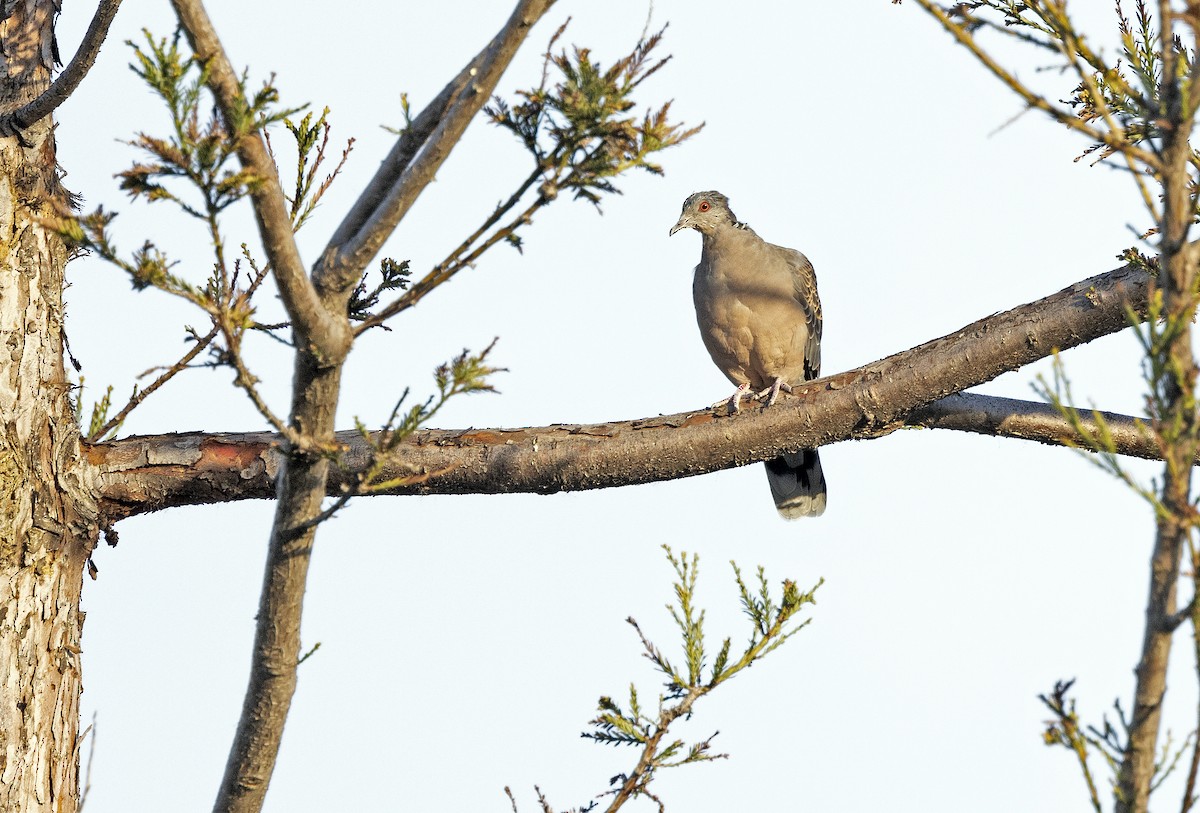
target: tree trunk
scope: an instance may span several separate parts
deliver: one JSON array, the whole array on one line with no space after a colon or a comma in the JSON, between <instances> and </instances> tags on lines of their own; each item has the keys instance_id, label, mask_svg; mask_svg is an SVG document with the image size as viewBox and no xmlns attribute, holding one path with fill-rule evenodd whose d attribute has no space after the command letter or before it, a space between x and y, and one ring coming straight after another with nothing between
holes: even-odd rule
<instances>
[{"instance_id":1,"label":"tree trunk","mask_svg":"<svg viewBox=\"0 0 1200 813\"><path fill-rule=\"evenodd\" d=\"M23 133L24 147L14 138L0 139L0 330L5 352L0 355L0 677L0 811L75 811L78 805L79 754L80 638L84 614L80 610L82 574L96 536L95 505L85 486L86 473L80 462L79 436L63 365L63 275L67 254L60 240L38 222L68 202L59 182L51 122L43 121ZM48 0L31 3L5 3L6 18L0 24L0 112L8 112L33 99L48 86L55 53L53 37L54 3Z\"/></svg>"},{"instance_id":2,"label":"tree trunk","mask_svg":"<svg viewBox=\"0 0 1200 813\"><path fill-rule=\"evenodd\" d=\"M1159 272L1154 284L1162 292L1163 320L1161 330L1164 347L1148 351L1145 363L1154 373L1150 398L1155 404L1153 429L1163 449L1165 465L1156 513L1156 530L1142 651L1137 667L1134 703L1130 713L1127 742L1114 790L1116 813L1146 813L1155 782L1162 774L1159 740L1170 655L1175 628L1181 554L1190 541L1195 522L1191 492L1192 464L1197 452L1196 360L1194 356L1191 325L1196 315L1196 259L1194 249L1188 245L1189 231L1196 214L1191 166L1194 154L1190 139L1194 124L1194 103L1185 102L1186 86L1177 78L1175 49L1163 47L1159 102L1163 106L1161 146L1163 206L1159 229ZM1161 43L1177 41L1169 4L1160 0Z\"/></svg>"}]
</instances>

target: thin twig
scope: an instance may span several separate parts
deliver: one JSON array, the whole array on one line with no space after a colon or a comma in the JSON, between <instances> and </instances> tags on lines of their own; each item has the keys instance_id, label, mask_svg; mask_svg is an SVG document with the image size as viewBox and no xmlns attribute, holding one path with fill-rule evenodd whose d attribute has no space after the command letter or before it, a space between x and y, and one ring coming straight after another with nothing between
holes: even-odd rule
<instances>
[{"instance_id":1,"label":"thin twig","mask_svg":"<svg viewBox=\"0 0 1200 813\"><path fill-rule=\"evenodd\" d=\"M1112 133L1107 133L1089 125L1076 116L1053 105L1040 95L1033 92L998 63L980 47L973 36L962 26L951 20L943 9L931 0L915 0L918 4L939 22L958 42L969 50L976 59L1030 106L1046 113L1060 123L1112 148L1129 150L1141 161L1156 172L1161 171L1162 165L1158 158Z\"/></svg>"},{"instance_id":2,"label":"thin twig","mask_svg":"<svg viewBox=\"0 0 1200 813\"><path fill-rule=\"evenodd\" d=\"M214 326L205 336L197 340L192 348L150 384L133 395L124 407L87 440L94 442L105 437L108 433L120 426L129 414L147 398L190 364L199 354L209 346L218 333L218 328Z\"/></svg>"},{"instance_id":3,"label":"thin twig","mask_svg":"<svg viewBox=\"0 0 1200 813\"><path fill-rule=\"evenodd\" d=\"M89 750L84 779L80 793L79 802L75 813L83 813L91 787L91 778L96 745L97 717L97 712L94 712L92 722L80 736L89 741Z\"/></svg>"},{"instance_id":4,"label":"thin twig","mask_svg":"<svg viewBox=\"0 0 1200 813\"><path fill-rule=\"evenodd\" d=\"M662 710L659 718L656 722L655 731L644 743L641 756L633 771L626 775L621 787L614 793L614 797L605 813L612 813L618 810L636 794L645 792L645 785L649 782L661 741L668 731L669 727L675 720L690 714L692 708L696 701L712 690L706 686L695 686L690 688L686 695L678 705Z\"/></svg>"},{"instance_id":5,"label":"thin twig","mask_svg":"<svg viewBox=\"0 0 1200 813\"><path fill-rule=\"evenodd\" d=\"M303 452L316 452L316 444L313 438L299 432L290 426L271 409L255 385L257 378L248 370L240 351L240 342L225 319L220 319L219 328L225 340L227 361L236 373L234 384L244 391L258 412L287 442L292 449Z\"/></svg>"},{"instance_id":6,"label":"thin twig","mask_svg":"<svg viewBox=\"0 0 1200 813\"><path fill-rule=\"evenodd\" d=\"M1192 618L1195 612L1196 599L1194 596L1187 606L1174 614L1164 619L1163 624L1164 631L1173 632L1184 623Z\"/></svg>"},{"instance_id":7,"label":"thin twig","mask_svg":"<svg viewBox=\"0 0 1200 813\"><path fill-rule=\"evenodd\" d=\"M434 268L431 275L443 271L453 265L455 260L465 252L489 229L501 220L503 216L515 206L529 189L543 177L543 170L538 166L506 201L495 209L476 231L467 238L445 259Z\"/></svg>"},{"instance_id":8,"label":"thin twig","mask_svg":"<svg viewBox=\"0 0 1200 813\"><path fill-rule=\"evenodd\" d=\"M1133 146L1127 137L1126 130L1116 121L1104 96L1090 72L1080 64L1077 52L1084 48L1069 23L1062 27L1062 42L1060 50L1069 61L1095 103L1110 131L1125 146L1113 148L1125 161L1133 177L1143 201L1151 217L1155 223L1159 222L1160 214L1157 206L1145 182L1144 173L1138 168L1134 152L1129 148Z\"/></svg>"},{"instance_id":9,"label":"thin twig","mask_svg":"<svg viewBox=\"0 0 1200 813\"><path fill-rule=\"evenodd\" d=\"M473 263L490 248L513 233L521 225L529 222L533 214L548 202L545 198L540 197L504 227L497 230L465 257L458 256L515 204L541 175L539 171L534 173L510 199L454 252L431 270L401 296L356 326L354 332L356 336L384 322L403 311L412 307L434 289Z\"/></svg>"},{"instance_id":10,"label":"thin twig","mask_svg":"<svg viewBox=\"0 0 1200 813\"><path fill-rule=\"evenodd\" d=\"M499 221L503 214L511 210L520 199L544 174L540 167L527 178L513 195L493 213L483 225L441 263L435 267L397 299L360 323L354 330L355 337L383 323L392 317L414 306L434 289L477 261L486 251L511 235L522 225L529 223L536 212L553 199L541 195L523 211L503 227L497 230L465 257L458 256L490 227ZM578 178L578 173L573 171L564 180L553 179L557 188L569 188ZM605 144L599 144L593 152L605 149Z\"/></svg>"}]
</instances>

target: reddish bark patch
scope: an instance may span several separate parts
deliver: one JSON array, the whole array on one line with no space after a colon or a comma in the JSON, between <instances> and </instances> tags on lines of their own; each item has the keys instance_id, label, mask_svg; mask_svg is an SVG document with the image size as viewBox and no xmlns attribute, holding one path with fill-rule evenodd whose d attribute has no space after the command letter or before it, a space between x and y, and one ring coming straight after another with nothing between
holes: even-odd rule
<instances>
[{"instance_id":1,"label":"reddish bark patch","mask_svg":"<svg viewBox=\"0 0 1200 813\"><path fill-rule=\"evenodd\" d=\"M229 443L214 439L206 439L200 443L201 458L194 467L199 471L228 470L245 470L261 462L263 454L269 445L261 443Z\"/></svg>"}]
</instances>

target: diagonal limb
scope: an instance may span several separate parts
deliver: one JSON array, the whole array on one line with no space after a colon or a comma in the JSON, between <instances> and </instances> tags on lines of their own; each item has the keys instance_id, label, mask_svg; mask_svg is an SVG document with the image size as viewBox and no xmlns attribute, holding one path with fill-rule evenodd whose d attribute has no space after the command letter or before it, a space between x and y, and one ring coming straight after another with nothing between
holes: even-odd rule
<instances>
[{"instance_id":1,"label":"diagonal limb","mask_svg":"<svg viewBox=\"0 0 1200 813\"><path fill-rule=\"evenodd\" d=\"M122 0L101 0L78 51L64 70L49 88L32 101L18 109L0 117L0 136L17 138L24 144L22 131L49 115L70 97L93 66Z\"/></svg>"},{"instance_id":2,"label":"diagonal limb","mask_svg":"<svg viewBox=\"0 0 1200 813\"><path fill-rule=\"evenodd\" d=\"M317 354L327 358L344 356L349 340L349 327L340 320L328 318L327 312L308 276L295 241L290 212L274 163L259 132L254 131L239 133L236 124L242 117L246 104L239 79L200 0L172 0L172 4L194 52L209 73L207 83L232 134L237 135L237 153L242 166L255 176L256 181L249 189L259 233L284 305L300 345L312 347Z\"/></svg>"},{"instance_id":3,"label":"diagonal limb","mask_svg":"<svg viewBox=\"0 0 1200 813\"><path fill-rule=\"evenodd\" d=\"M376 174L338 228L314 270L314 280L321 289L330 291L348 289L357 282L363 270L375 256L426 186L430 183L471 120L487 101L532 26L548 11L554 0L521 0L499 33L435 98L400 137Z\"/></svg>"}]
</instances>

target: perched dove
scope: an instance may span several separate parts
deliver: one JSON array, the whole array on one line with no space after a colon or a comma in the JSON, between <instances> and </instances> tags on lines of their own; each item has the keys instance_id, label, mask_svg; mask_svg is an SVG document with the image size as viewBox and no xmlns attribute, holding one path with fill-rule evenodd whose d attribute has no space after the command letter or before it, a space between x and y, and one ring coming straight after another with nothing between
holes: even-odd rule
<instances>
[{"instance_id":1,"label":"perched dove","mask_svg":"<svg viewBox=\"0 0 1200 813\"><path fill-rule=\"evenodd\" d=\"M699 330L713 361L738 388L728 402L731 410L736 412L742 397L749 392L773 405L780 391L791 392L791 386L819 376L822 319L813 266L802 253L763 241L748 225L737 221L724 194L709 191L693 194L684 202L681 216L669 234L691 227L702 234L702 257L695 271L693 290ZM817 450L803 450L766 462L768 479L777 510L786 520L822 514L826 506L826 487Z\"/></svg>"}]
</instances>

